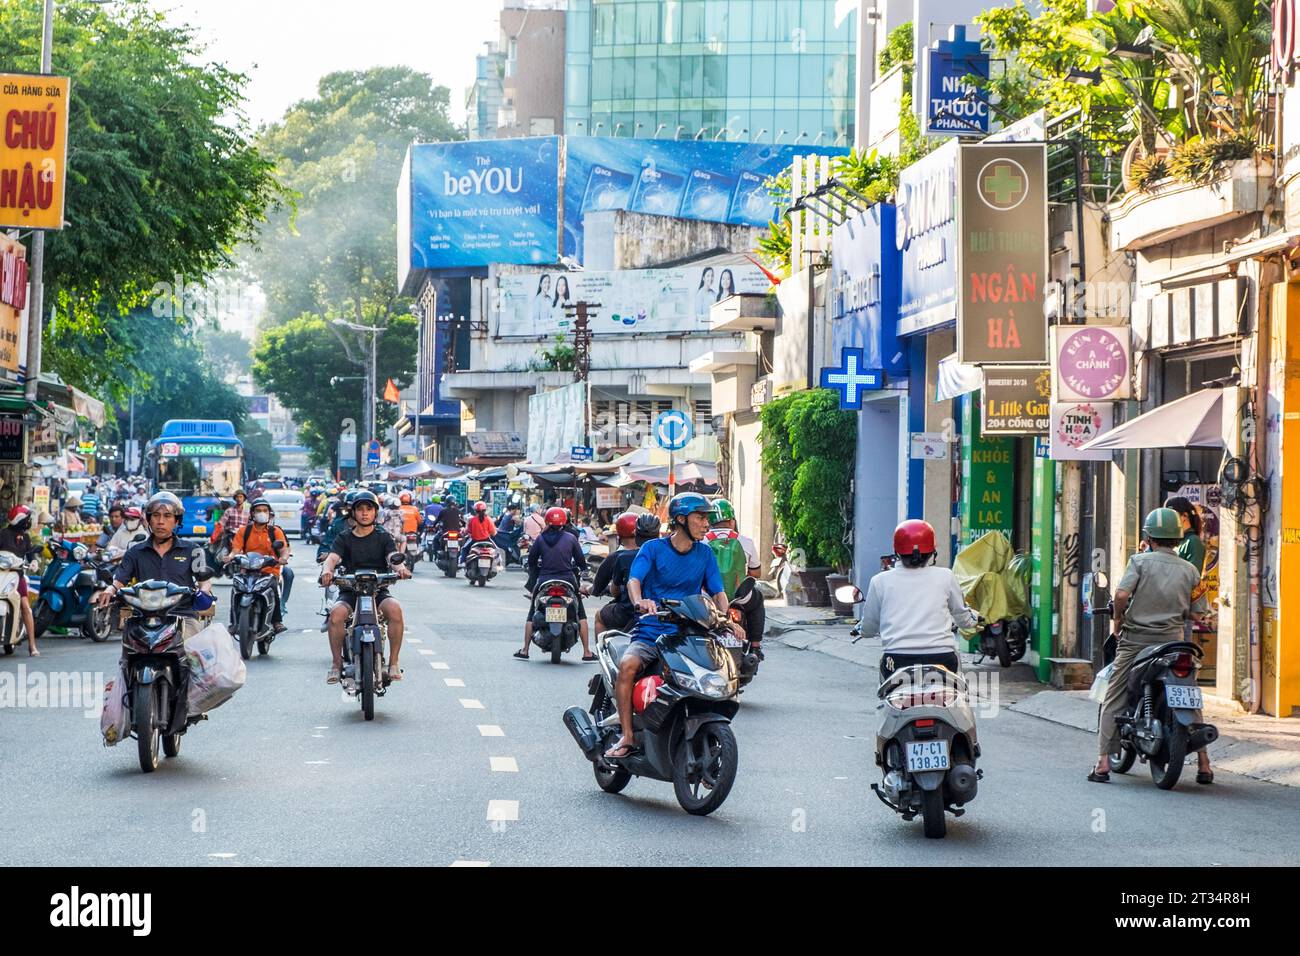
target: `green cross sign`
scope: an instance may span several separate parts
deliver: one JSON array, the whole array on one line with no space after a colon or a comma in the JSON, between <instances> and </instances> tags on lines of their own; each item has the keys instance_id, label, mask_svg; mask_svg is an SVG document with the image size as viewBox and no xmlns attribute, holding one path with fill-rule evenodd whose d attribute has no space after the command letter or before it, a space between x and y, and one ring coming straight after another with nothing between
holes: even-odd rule
<instances>
[{"instance_id":1,"label":"green cross sign","mask_svg":"<svg viewBox=\"0 0 1300 956\"><path fill-rule=\"evenodd\" d=\"M1010 166L1005 163L998 163L991 175L987 176L984 183L984 189L993 196L995 203L1000 206L1008 205L1013 198L1024 190L1024 183L1021 177L1015 174Z\"/></svg>"}]
</instances>

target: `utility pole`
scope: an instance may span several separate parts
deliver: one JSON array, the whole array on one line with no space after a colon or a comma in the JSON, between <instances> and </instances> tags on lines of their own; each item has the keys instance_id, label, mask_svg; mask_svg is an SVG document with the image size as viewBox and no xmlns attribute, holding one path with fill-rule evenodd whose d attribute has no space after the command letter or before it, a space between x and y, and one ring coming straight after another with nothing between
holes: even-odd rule
<instances>
[{"instance_id":1,"label":"utility pole","mask_svg":"<svg viewBox=\"0 0 1300 956\"><path fill-rule=\"evenodd\" d=\"M580 301L565 306L566 315L574 319L573 329L574 341L574 368L575 382L585 383L586 389L584 432L584 444L591 446L591 391L589 378L590 370L590 350L593 334L589 324L602 304L597 302Z\"/></svg>"}]
</instances>

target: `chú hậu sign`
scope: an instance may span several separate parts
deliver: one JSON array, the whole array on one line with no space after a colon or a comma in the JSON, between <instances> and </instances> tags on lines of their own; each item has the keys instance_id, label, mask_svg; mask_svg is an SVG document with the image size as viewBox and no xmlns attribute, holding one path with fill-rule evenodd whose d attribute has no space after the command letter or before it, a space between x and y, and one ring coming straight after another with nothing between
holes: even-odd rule
<instances>
[{"instance_id":1,"label":"ch\u00fa h\u1eadu sign","mask_svg":"<svg viewBox=\"0 0 1300 956\"><path fill-rule=\"evenodd\" d=\"M24 74L0 74L0 227L58 230L63 227L68 121L69 79L65 77Z\"/></svg>"}]
</instances>

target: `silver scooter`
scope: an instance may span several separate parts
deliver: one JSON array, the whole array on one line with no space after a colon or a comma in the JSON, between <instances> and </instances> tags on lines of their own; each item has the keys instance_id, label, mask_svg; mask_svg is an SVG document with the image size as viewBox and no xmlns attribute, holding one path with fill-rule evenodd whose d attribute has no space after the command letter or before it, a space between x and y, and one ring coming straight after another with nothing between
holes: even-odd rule
<instances>
[{"instance_id":1,"label":"silver scooter","mask_svg":"<svg viewBox=\"0 0 1300 956\"><path fill-rule=\"evenodd\" d=\"M880 800L908 821L922 815L924 834L928 839L946 836L946 811L961 817L965 805L974 799L982 772L975 767L980 754L974 716L965 679L940 665L919 664L898 669L878 687L879 709L883 712L876 740L875 761L882 774L882 782L870 786ZM850 585L837 589L835 598L843 604L858 604L864 599L860 590Z\"/></svg>"}]
</instances>

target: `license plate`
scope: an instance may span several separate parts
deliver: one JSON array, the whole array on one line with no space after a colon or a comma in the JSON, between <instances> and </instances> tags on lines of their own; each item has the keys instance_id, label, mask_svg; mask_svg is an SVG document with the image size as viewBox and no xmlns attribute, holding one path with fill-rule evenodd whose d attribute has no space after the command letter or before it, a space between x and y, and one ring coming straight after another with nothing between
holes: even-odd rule
<instances>
[{"instance_id":1,"label":"license plate","mask_svg":"<svg viewBox=\"0 0 1300 956\"><path fill-rule=\"evenodd\" d=\"M1166 685L1166 701L1169 707L1176 709L1202 709L1202 692L1199 687L1183 685Z\"/></svg>"},{"instance_id":2,"label":"license plate","mask_svg":"<svg viewBox=\"0 0 1300 956\"><path fill-rule=\"evenodd\" d=\"M948 743L945 739L933 741L915 741L907 743L906 759L908 772L919 772L949 770L949 762Z\"/></svg>"},{"instance_id":3,"label":"license plate","mask_svg":"<svg viewBox=\"0 0 1300 956\"><path fill-rule=\"evenodd\" d=\"M491 568L493 561L489 558L481 558L478 562L478 566L482 569L487 570Z\"/></svg>"},{"instance_id":4,"label":"license plate","mask_svg":"<svg viewBox=\"0 0 1300 956\"><path fill-rule=\"evenodd\" d=\"M546 607L545 619L547 623L566 623L568 619L568 611L567 607L562 606Z\"/></svg>"},{"instance_id":5,"label":"license plate","mask_svg":"<svg viewBox=\"0 0 1300 956\"><path fill-rule=\"evenodd\" d=\"M743 642L733 635L722 635L717 638L718 643L723 647L728 648L739 648L743 646Z\"/></svg>"}]
</instances>

